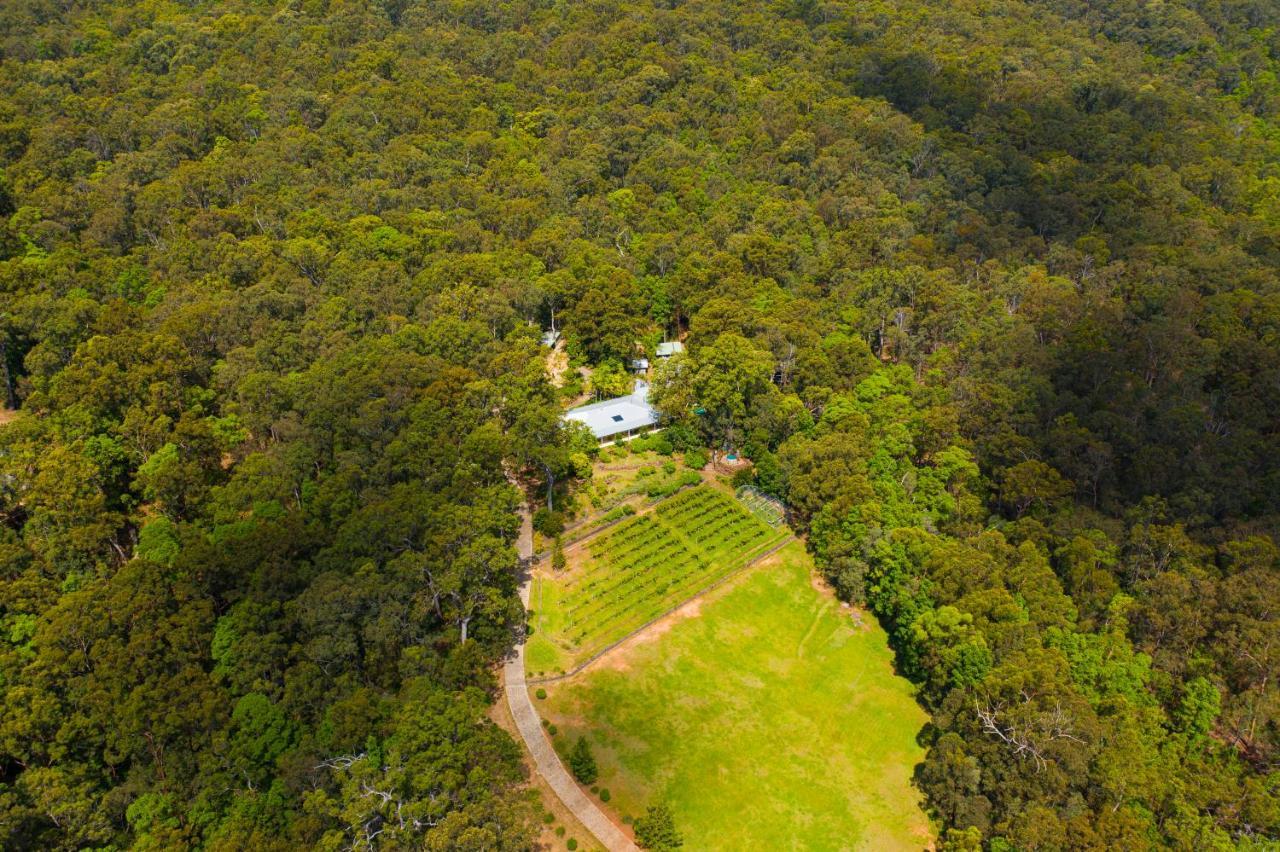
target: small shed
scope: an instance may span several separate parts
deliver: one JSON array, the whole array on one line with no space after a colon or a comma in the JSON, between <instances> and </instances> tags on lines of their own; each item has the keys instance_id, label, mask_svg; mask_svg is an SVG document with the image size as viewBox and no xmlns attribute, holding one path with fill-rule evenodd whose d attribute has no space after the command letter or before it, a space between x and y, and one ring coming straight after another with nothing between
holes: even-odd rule
<instances>
[{"instance_id":1,"label":"small shed","mask_svg":"<svg viewBox=\"0 0 1280 852\"><path fill-rule=\"evenodd\" d=\"M671 341L667 342L662 342L658 344L655 354L657 358L668 358L676 354L684 351L683 343L679 341Z\"/></svg>"},{"instance_id":2,"label":"small shed","mask_svg":"<svg viewBox=\"0 0 1280 852\"><path fill-rule=\"evenodd\" d=\"M553 328L544 332L541 339L542 345L549 348L554 348L560 339L560 331Z\"/></svg>"}]
</instances>

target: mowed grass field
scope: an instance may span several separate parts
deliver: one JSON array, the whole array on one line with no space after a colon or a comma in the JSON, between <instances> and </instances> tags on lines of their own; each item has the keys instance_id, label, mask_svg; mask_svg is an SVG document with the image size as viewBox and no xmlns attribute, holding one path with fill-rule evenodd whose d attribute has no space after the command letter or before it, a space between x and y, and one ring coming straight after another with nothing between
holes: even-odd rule
<instances>
[{"instance_id":1,"label":"mowed grass field","mask_svg":"<svg viewBox=\"0 0 1280 852\"><path fill-rule=\"evenodd\" d=\"M862 626L828 594L811 583L812 559L796 541L691 607L616 650L574 678L546 685L548 696L537 708L560 729L557 742L563 749L585 734L600 764L599 786L612 792L611 807L622 815L640 816L648 803L661 798L670 803L689 850L725 849L888 850L925 848L933 834L909 778L924 755L915 738L928 718L914 700L911 684L893 673L886 635L869 617Z\"/></svg>"},{"instance_id":2,"label":"mowed grass field","mask_svg":"<svg viewBox=\"0 0 1280 852\"><path fill-rule=\"evenodd\" d=\"M531 677L567 671L783 540L789 533L766 524L733 496L702 484L659 502L652 511L633 517L571 550L568 569L557 575L544 567L535 578L531 598L533 634L526 648L526 665Z\"/></svg>"}]
</instances>

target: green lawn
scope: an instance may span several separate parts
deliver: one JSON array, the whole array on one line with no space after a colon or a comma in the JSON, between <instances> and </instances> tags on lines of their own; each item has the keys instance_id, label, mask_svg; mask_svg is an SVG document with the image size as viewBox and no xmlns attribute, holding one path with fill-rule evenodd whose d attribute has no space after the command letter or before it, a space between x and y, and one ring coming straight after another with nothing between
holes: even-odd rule
<instances>
[{"instance_id":1,"label":"green lawn","mask_svg":"<svg viewBox=\"0 0 1280 852\"><path fill-rule=\"evenodd\" d=\"M703 484L658 503L654 510L622 523L585 543L573 553L570 568L558 576L543 570L535 577L531 600L533 633L526 651L527 668L532 676L566 671L772 547L789 534L761 521L734 497Z\"/></svg>"},{"instance_id":2,"label":"green lawn","mask_svg":"<svg viewBox=\"0 0 1280 852\"><path fill-rule=\"evenodd\" d=\"M624 815L637 815L656 797L669 801L689 849L923 849L932 835L909 778L924 752L914 741L927 716L913 700L911 684L893 674L886 636L873 621L861 628L836 601L810 583L811 559L795 542L710 597L695 616L676 621L668 631L617 650L574 679L547 685L548 699L538 703L540 711L561 729L556 742L566 746L585 732L602 769L599 784L613 793L611 805Z\"/></svg>"}]
</instances>

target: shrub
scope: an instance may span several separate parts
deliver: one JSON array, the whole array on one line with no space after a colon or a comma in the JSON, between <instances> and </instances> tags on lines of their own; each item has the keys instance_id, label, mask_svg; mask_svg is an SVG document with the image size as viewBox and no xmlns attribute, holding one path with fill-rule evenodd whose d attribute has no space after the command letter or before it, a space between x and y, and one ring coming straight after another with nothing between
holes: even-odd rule
<instances>
[{"instance_id":1,"label":"shrub","mask_svg":"<svg viewBox=\"0 0 1280 852\"><path fill-rule=\"evenodd\" d=\"M560 389L560 393L563 398L569 400L575 399L583 393L583 382L580 375L574 372L571 376L567 377L564 384Z\"/></svg>"},{"instance_id":2,"label":"shrub","mask_svg":"<svg viewBox=\"0 0 1280 852\"><path fill-rule=\"evenodd\" d=\"M550 723L549 720L545 719L540 720L543 727L548 727Z\"/></svg>"},{"instance_id":3,"label":"shrub","mask_svg":"<svg viewBox=\"0 0 1280 852\"><path fill-rule=\"evenodd\" d=\"M629 504L625 504L615 508L604 515L600 521L606 523L621 519L628 516L634 515L636 511L634 507Z\"/></svg>"},{"instance_id":4,"label":"shrub","mask_svg":"<svg viewBox=\"0 0 1280 852\"><path fill-rule=\"evenodd\" d=\"M671 440L666 437L665 434L660 433L650 438L650 448L655 452L663 456L670 456L674 451L674 446Z\"/></svg>"},{"instance_id":5,"label":"shrub","mask_svg":"<svg viewBox=\"0 0 1280 852\"><path fill-rule=\"evenodd\" d=\"M550 811L545 811L542 818L543 822L548 825L553 824L555 820L555 815Z\"/></svg>"},{"instance_id":6,"label":"shrub","mask_svg":"<svg viewBox=\"0 0 1280 852\"><path fill-rule=\"evenodd\" d=\"M611 800L611 792L607 789L601 789L599 795L602 802L607 803Z\"/></svg>"},{"instance_id":7,"label":"shrub","mask_svg":"<svg viewBox=\"0 0 1280 852\"><path fill-rule=\"evenodd\" d=\"M663 482L653 482L647 487L645 492L648 497L656 499L669 496L675 493L683 487L699 483L702 479L696 472L687 470L675 479Z\"/></svg>"},{"instance_id":8,"label":"shrub","mask_svg":"<svg viewBox=\"0 0 1280 852\"><path fill-rule=\"evenodd\" d=\"M564 826L558 826L555 831L555 832L558 837L562 837L565 835L566 831Z\"/></svg>"},{"instance_id":9,"label":"shrub","mask_svg":"<svg viewBox=\"0 0 1280 852\"><path fill-rule=\"evenodd\" d=\"M708 456L705 450L700 448L692 450L686 452L684 456L684 462L687 467L694 470L700 470L706 466L708 462Z\"/></svg>"},{"instance_id":10,"label":"shrub","mask_svg":"<svg viewBox=\"0 0 1280 852\"><path fill-rule=\"evenodd\" d=\"M573 838L569 838L566 844L566 848L572 852L577 849L578 845L577 840Z\"/></svg>"},{"instance_id":11,"label":"shrub","mask_svg":"<svg viewBox=\"0 0 1280 852\"><path fill-rule=\"evenodd\" d=\"M551 560L551 564L554 571L563 571L567 563L560 536L556 536L553 542Z\"/></svg>"},{"instance_id":12,"label":"shrub","mask_svg":"<svg viewBox=\"0 0 1280 852\"><path fill-rule=\"evenodd\" d=\"M547 728L548 732L551 736L555 736L558 734L558 730L557 726L553 724L549 724Z\"/></svg>"},{"instance_id":13,"label":"shrub","mask_svg":"<svg viewBox=\"0 0 1280 852\"><path fill-rule=\"evenodd\" d=\"M538 688L535 693L536 697L540 700L545 700L547 697L546 689L542 688Z\"/></svg>"},{"instance_id":14,"label":"shrub","mask_svg":"<svg viewBox=\"0 0 1280 852\"><path fill-rule=\"evenodd\" d=\"M575 778L582 784L592 784L598 776L598 768L590 747L584 737L579 737L569 756L569 766Z\"/></svg>"},{"instance_id":15,"label":"shrub","mask_svg":"<svg viewBox=\"0 0 1280 852\"><path fill-rule=\"evenodd\" d=\"M593 795L599 793L599 789L601 789L596 785L594 785L590 788Z\"/></svg>"},{"instance_id":16,"label":"shrub","mask_svg":"<svg viewBox=\"0 0 1280 852\"><path fill-rule=\"evenodd\" d=\"M565 521L563 513L543 507L535 511L532 520L532 524L535 530L549 538L555 538L563 532Z\"/></svg>"},{"instance_id":17,"label":"shrub","mask_svg":"<svg viewBox=\"0 0 1280 852\"><path fill-rule=\"evenodd\" d=\"M674 474L676 470L676 466L674 462L668 461L663 464L662 468L664 472L669 475Z\"/></svg>"}]
</instances>

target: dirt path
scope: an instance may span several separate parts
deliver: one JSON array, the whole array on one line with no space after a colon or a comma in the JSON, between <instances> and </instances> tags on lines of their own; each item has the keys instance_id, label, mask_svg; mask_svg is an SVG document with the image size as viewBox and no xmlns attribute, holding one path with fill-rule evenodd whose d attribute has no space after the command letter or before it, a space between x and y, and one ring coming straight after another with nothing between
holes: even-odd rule
<instances>
[{"instance_id":1,"label":"dirt path","mask_svg":"<svg viewBox=\"0 0 1280 852\"><path fill-rule=\"evenodd\" d=\"M504 688L511 714L539 774L579 822L589 830L605 848L613 852L638 852L638 848L627 836L588 796L569 774L543 731L540 719L530 697L525 678L524 645L523 641L516 646L515 653L505 663L503 671ZM526 505L521 507L522 525L517 544L523 568L520 590L521 599L527 610L531 591L531 576L529 572L533 546L531 519Z\"/></svg>"},{"instance_id":2,"label":"dirt path","mask_svg":"<svg viewBox=\"0 0 1280 852\"><path fill-rule=\"evenodd\" d=\"M556 388L562 388L565 382L565 375L569 368L569 361L564 339L560 338L556 341L555 345L547 355L546 363L550 384Z\"/></svg>"}]
</instances>

